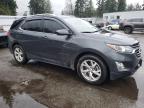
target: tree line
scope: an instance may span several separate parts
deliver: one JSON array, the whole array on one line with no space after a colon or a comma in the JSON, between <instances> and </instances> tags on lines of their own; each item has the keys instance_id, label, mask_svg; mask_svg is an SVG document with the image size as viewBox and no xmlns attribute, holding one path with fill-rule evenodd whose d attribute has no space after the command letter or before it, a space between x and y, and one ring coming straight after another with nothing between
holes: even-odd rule
<instances>
[{"instance_id":1,"label":"tree line","mask_svg":"<svg viewBox=\"0 0 144 108\"><path fill-rule=\"evenodd\" d=\"M103 13L115 12L126 11L135 11L144 10L144 5L142 6L138 4L140 3L138 3L135 5L132 4L128 5L127 6L126 0L96 0L96 8L97 6L96 10L93 6L93 1L91 0L76 0L75 5L74 11L74 15L78 17L90 17L94 16L101 17L103 16Z\"/></svg>"},{"instance_id":2,"label":"tree line","mask_svg":"<svg viewBox=\"0 0 144 108\"><path fill-rule=\"evenodd\" d=\"M30 0L29 5L30 6L28 6L30 10L30 14L33 14L31 15L35 14L50 13L52 13L52 10L50 0ZM17 14L16 9L18 8L15 0L0 0L0 15L15 15ZM26 15L25 11L24 14L25 15Z\"/></svg>"},{"instance_id":3,"label":"tree line","mask_svg":"<svg viewBox=\"0 0 144 108\"><path fill-rule=\"evenodd\" d=\"M127 5L126 2L126 0L96 0L96 4L93 3L93 0L76 0L74 4L72 0L65 0L65 7L62 11L61 14L64 15L73 15L77 17L93 17L95 16L102 17L103 13L113 12L126 11L135 11L144 9L144 5L142 6L138 4L138 3L134 5L132 4ZM53 13L52 9L51 2L50 0L30 0L29 4L30 14L36 14L49 13ZM17 5L15 0L0 0L0 15L16 15L16 13ZM24 15L26 14L25 12Z\"/></svg>"},{"instance_id":4,"label":"tree line","mask_svg":"<svg viewBox=\"0 0 144 108\"><path fill-rule=\"evenodd\" d=\"M17 6L16 1L12 0L0 0L0 15L16 15L16 10Z\"/></svg>"},{"instance_id":5,"label":"tree line","mask_svg":"<svg viewBox=\"0 0 144 108\"><path fill-rule=\"evenodd\" d=\"M142 6L138 3L134 5L132 4L128 5L126 4L126 0L97 0L97 11L96 9L97 16L102 17L103 13L115 12L126 11L135 11L144 10L144 5L142 5Z\"/></svg>"}]
</instances>

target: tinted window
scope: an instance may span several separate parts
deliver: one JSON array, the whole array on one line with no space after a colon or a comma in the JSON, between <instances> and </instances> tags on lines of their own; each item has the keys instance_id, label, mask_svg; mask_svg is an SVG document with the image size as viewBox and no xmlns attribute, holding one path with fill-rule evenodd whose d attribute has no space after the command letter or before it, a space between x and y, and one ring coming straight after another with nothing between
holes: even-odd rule
<instances>
[{"instance_id":1,"label":"tinted window","mask_svg":"<svg viewBox=\"0 0 144 108\"><path fill-rule=\"evenodd\" d=\"M57 22L53 20L45 20L44 23L45 24L44 28L44 32L49 33L54 33L58 30L65 29L64 26Z\"/></svg>"},{"instance_id":2,"label":"tinted window","mask_svg":"<svg viewBox=\"0 0 144 108\"><path fill-rule=\"evenodd\" d=\"M15 20L10 28L11 29L18 28L16 27L20 25L18 24L22 24L20 23L25 19L23 18L22 18L18 20Z\"/></svg>"},{"instance_id":3,"label":"tinted window","mask_svg":"<svg viewBox=\"0 0 144 108\"><path fill-rule=\"evenodd\" d=\"M139 19L141 18L137 19L131 19L127 21L129 22L143 22L143 19Z\"/></svg>"},{"instance_id":4,"label":"tinted window","mask_svg":"<svg viewBox=\"0 0 144 108\"><path fill-rule=\"evenodd\" d=\"M24 24L21 28L25 30L34 31L36 31L41 32L42 30L42 20L32 20L34 21L29 21Z\"/></svg>"}]
</instances>

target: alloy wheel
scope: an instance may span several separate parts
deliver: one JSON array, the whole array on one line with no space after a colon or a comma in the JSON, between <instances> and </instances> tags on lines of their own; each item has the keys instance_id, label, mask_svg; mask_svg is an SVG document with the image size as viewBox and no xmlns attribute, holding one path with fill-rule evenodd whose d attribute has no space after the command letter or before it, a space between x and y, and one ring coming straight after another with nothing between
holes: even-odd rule
<instances>
[{"instance_id":1,"label":"alloy wheel","mask_svg":"<svg viewBox=\"0 0 144 108\"><path fill-rule=\"evenodd\" d=\"M22 55L24 55L22 49L18 48L15 48L14 53L14 55L16 59L18 62L22 62L24 60L24 56Z\"/></svg>"},{"instance_id":2,"label":"alloy wheel","mask_svg":"<svg viewBox=\"0 0 144 108\"><path fill-rule=\"evenodd\" d=\"M87 60L85 60L81 63L80 68L81 73L86 80L94 82L95 81L99 80L101 77L101 73L102 71L100 66L96 61L89 59Z\"/></svg>"}]
</instances>

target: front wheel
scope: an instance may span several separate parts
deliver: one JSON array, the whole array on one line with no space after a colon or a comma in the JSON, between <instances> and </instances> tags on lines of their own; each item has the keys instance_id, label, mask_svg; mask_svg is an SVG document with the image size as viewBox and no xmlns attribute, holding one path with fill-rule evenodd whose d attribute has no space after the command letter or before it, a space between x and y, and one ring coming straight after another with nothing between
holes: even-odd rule
<instances>
[{"instance_id":1,"label":"front wheel","mask_svg":"<svg viewBox=\"0 0 144 108\"><path fill-rule=\"evenodd\" d=\"M125 26L124 31L126 34L131 34L133 31L134 30L130 27L126 27Z\"/></svg>"},{"instance_id":2,"label":"front wheel","mask_svg":"<svg viewBox=\"0 0 144 108\"><path fill-rule=\"evenodd\" d=\"M107 78L108 74L108 72L106 66L102 60L98 57L93 55L86 55L82 57L81 57L78 62L77 67L77 71L79 76L85 81L91 84L101 84L105 82Z\"/></svg>"},{"instance_id":3,"label":"front wheel","mask_svg":"<svg viewBox=\"0 0 144 108\"><path fill-rule=\"evenodd\" d=\"M109 25L108 30L112 30L112 27L110 26Z\"/></svg>"},{"instance_id":4,"label":"front wheel","mask_svg":"<svg viewBox=\"0 0 144 108\"><path fill-rule=\"evenodd\" d=\"M23 48L21 48L23 47L19 45L15 45L13 49L13 54L15 59L17 63L22 64L24 64L28 62L28 60L25 53Z\"/></svg>"}]
</instances>

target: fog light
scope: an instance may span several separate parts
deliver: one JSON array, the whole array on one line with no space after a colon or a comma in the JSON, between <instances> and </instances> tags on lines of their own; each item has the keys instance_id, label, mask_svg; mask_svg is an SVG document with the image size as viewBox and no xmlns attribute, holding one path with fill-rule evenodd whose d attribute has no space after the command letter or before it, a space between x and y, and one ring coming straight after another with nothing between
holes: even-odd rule
<instances>
[{"instance_id":1,"label":"fog light","mask_svg":"<svg viewBox=\"0 0 144 108\"><path fill-rule=\"evenodd\" d=\"M124 71L125 69L125 67L123 63L119 62L115 62L117 66L118 71Z\"/></svg>"}]
</instances>

